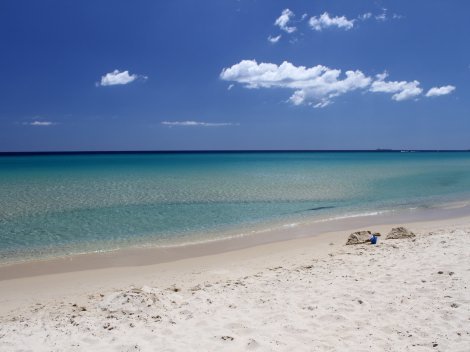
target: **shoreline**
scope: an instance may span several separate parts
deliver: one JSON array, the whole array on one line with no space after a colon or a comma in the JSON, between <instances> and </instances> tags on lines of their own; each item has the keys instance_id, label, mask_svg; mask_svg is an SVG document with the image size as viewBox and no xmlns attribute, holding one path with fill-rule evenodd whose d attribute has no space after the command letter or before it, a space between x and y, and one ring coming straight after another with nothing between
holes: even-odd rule
<instances>
[{"instance_id":1,"label":"shoreline","mask_svg":"<svg viewBox=\"0 0 470 352\"><path fill-rule=\"evenodd\" d=\"M447 220L470 217L470 206L467 202L443 203L442 207L427 209L408 209L380 211L375 214L368 213L362 214L345 214L327 218L320 218L312 217L301 222L287 223L280 221L264 224L246 234L234 232L233 236L197 242L172 245L122 248L113 250L82 253L50 258L45 258L21 261L0 264L0 281L46 275L120 267L137 267L168 263L185 259L195 258L226 253L280 242L288 242L296 239L317 237L323 234L341 231L351 232L373 226L375 227L393 224L410 224L420 222Z\"/></svg>"},{"instance_id":2,"label":"shoreline","mask_svg":"<svg viewBox=\"0 0 470 352\"><path fill-rule=\"evenodd\" d=\"M469 260L466 248L470 245L470 215L442 220L375 225L323 233L315 236L270 243L227 252L188 258L157 264L137 266L121 266L27 277L0 281L0 345L10 350L26 350L34 346L41 346L40 350L67 350L82 351L104 349L153 351L158 346L176 350L287 350L293 348L299 350L341 350L353 348L360 350L430 350L438 345L438 350L461 350L470 343L468 320L470 298L467 289L470 280L468 268ZM368 228L386 235L391 228L403 224L418 235L414 239L386 240L383 235L376 246L366 245L344 246L350 232Z\"/></svg>"},{"instance_id":3,"label":"shoreline","mask_svg":"<svg viewBox=\"0 0 470 352\"><path fill-rule=\"evenodd\" d=\"M298 234L296 238L273 241L254 243L239 242L243 247L220 250L218 241L215 253L210 246L201 246L201 252L179 252L187 256L175 257L173 252L168 249L143 249L121 253L114 252L80 256L76 258L68 258L39 262L31 262L0 267L0 315L22 307L26 303L32 303L39 299L48 301L62 297L74 296L78 298L98 290L107 290L134 285L145 285L150 277L154 277L155 273L159 274L158 281L169 286L179 277L183 277L190 282L194 280L194 274L210 270L214 272L221 270L224 278L234 267L236 273L241 265L243 270L255 272L264 268L269 264L274 266L279 262L298 255L303 256L307 253L317 258L327 258L328 255L344 248L348 235L353 232L368 229L385 234L393 227L405 226L414 231L424 231L470 225L470 214L442 219L393 222L390 217L386 223L374 216L375 223L365 223L356 218L348 219L348 223L342 223L344 228L327 231L311 236L304 236L310 231L308 226L304 228L305 233L299 232L300 226L285 231ZM156 251L163 256L158 259L154 257ZM165 261L159 261L163 258L169 258Z\"/></svg>"}]
</instances>

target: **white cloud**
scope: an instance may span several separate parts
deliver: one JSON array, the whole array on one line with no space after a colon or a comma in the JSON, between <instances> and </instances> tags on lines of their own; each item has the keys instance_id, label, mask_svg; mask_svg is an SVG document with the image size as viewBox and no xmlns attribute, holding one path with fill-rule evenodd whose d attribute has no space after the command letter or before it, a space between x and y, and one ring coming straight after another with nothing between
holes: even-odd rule
<instances>
[{"instance_id":1,"label":"white cloud","mask_svg":"<svg viewBox=\"0 0 470 352\"><path fill-rule=\"evenodd\" d=\"M424 91L420 86L419 88L420 82L415 80L413 81L385 81L385 78L389 75L385 72L376 76L377 80L372 83L369 90L372 92L378 92L389 93L393 94L392 99L397 101L401 101L413 98L419 96Z\"/></svg>"},{"instance_id":2,"label":"white cloud","mask_svg":"<svg viewBox=\"0 0 470 352\"><path fill-rule=\"evenodd\" d=\"M426 93L426 97L430 97L446 95L452 93L456 88L457 87L450 85L446 85L448 86L437 87L433 87Z\"/></svg>"},{"instance_id":3,"label":"white cloud","mask_svg":"<svg viewBox=\"0 0 470 352\"><path fill-rule=\"evenodd\" d=\"M282 36L280 35L279 35L275 37L274 37L270 35L268 38L268 41L272 43L276 43L280 40Z\"/></svg>"},{"instance_id":4,"label":"white cloud","mask_svg":"<svg viewBox=\"0 0 470 352\"><path fill-rule=\"evenodd\" d=\"M189 121L162 121L161 124L172 127L174 126L187 127L217 127L232 126L236 126L239 124L231 123L215 123L209 122Z\"/></svg>"},{"instance_id":5,"label":"white cloud","mask_svg":"<svg viewBox=\"0 0 470 352\"><path fill-rule=\"evenodd\" d=\"M325 66L319 65L309 68L302 66L296 66L286 61L279 65L268 63L262 63L258 64L255 60L244 60L239 63L224 69L220 75L221 79L229 81L234 81L242 84L248 88L286 88L293 89L294 93L288 100L295 105L299 105L304 103L321 106L325 106L331 103L331 99L335 97L357 89L363 89L370 85L371 79L367 77L360 71L346 71L344 75L341 75L341 70L331 69Z\"/></svg>"},{"instance_id":6,"label":"white cloud","mask_svg":"<svg viewBox=\"0 0 470 352\"><path fill-rule=\"evenodd\" d=\"M323 108L331 104L331 100L322 100L316 104L313 105L314 108Z\"/></svg>"},{"instance_id":7,"label":"white cloud","mask_svg":"<svg viewBox=\"0 0 470 352\"><path fill-rule=\"evenodd\" d=\"M375 76L378 81L381 81L386 80L384 79L388 77L388 72L386 71L382 72L384 73L378 74Z\"/></svg>"},{"instance_id":8,"label":"white cloud","mask_svg":"<svg viewBox=\"0 0 470 352\"><path fill-rule=\"evenodd\" d=\"M56 123L49 121L44 121L34 120L36 121L28 122L24 122L23 125L36 126L41 126L43 127L55 125Z\"/></svg>"},{"instance_id":9,"label":"white cloud","mask_svg":"<svg viewBox=\"0 0 470 352\"><path fill-rule=\"evenodd\" d=\"M378 14L373 15L371 12L368 12L358 16L357 18L362 21L365 21L373 18L374 19L379 22L384 22L390 20L399 20L404 18L404 16L395 13L390 16L388 15L388 11L386 8L382 8L382 12Z\"/></svg>"},{"instance_id":10,"label":"white cloud","mask_svg":"<svg viewBox=\"0 0 470 352\"><path fill-rule=\"evenodd\" d=\"M354 19L350 20L343 16L330 17L330 15L326 12L318 17L315 16L310 18L309 23L311 28L317 31L321 31L322 29L335 26L342 29L348 30L354 27Z\"/></svg>"},{"instance_id":11,"label":"white cloud","mask_svg":"<svg viewBox=\"0 0 470 352\"><path fill-rule=\"evenodd\" d=\"M278 17L274 23L274 25L279 26L279 28L288 33L292 33L298 29L294 26L288 26L288 24L295 15L292 11L288 9L284 9L280 17Z\"/></svg>"},{"instance_id":12,"label":"white cloud","mask_svg":"<svg viewBox=\"0 0 470 352\"><path fill-rule=\"evenodd\" d=\"M357 19L361 21L366 21L371 19L375 19L378 22L384 22L388 20L399 20L404 18L404 16L395 13L390 16L387 13L388 10L385 8L383 8L381 13L377 14L374 15L374 14L370 12L364 13L358 16Z\"/></svg>"},{"instance_id":13,"label":"white cloud","mask_svg":"<svg viewBox=\"0 0 470 352\"><path fill-rule=\"evenodd\" d=\"M365 13L361 15L358 16L358 19L363 20L363 21L366 20L370 19L372 17L372 13L368 12L366 13Z\"/></svg>"},{"instance_id":14,"label":"white cloud","mask_svg":"<svg viewBox=\"0 0 470 352\"><path fill-rule=\"evenodd\" d=\"M101 77L101 81L96 85L101 86L123 85L128 84L134 81L139 78L146 79L148 78L145 76L133 74L129 74L129 71L124 71L120 72L119 70L115 70L112 72L108 73L105 75Z\"/></svg>"},{"instance_id":15,"label":"white cloud","mask_svg":"<svg viewBox=\"0 0 470 352\"><path fill-rule=\"evenodd\" d=\"M271 88L281 88L294 90L288 101L294 105L307 104L318 108L325 107L332 103L335 97L354 91L360 90L378 93L378 92L392 94L392 100L401 101L417 97L422 94L423 90L418 81L384 81L389 75L385 72L372 77L367 76L359 70L349 70L344 72L321 65L310 67L296 66L289 62L285 61L280 65L269 63L258 63L254 60L243 60L238 63L222 70L220 76L222 80L240 83L248 89ZM454 90L447 87L436 88L431 94L435 94L437 88L442 95L445 90Z\"/></svg>"},{"instance_id":16,"label":"white cloud","mask_svg":"<svg viewBox=\"0 0 470 352\"><path fill-rule=\"evenodd\" d=\"M387 9L385 8L383 8L381 14L375 16L375 19L378 21L386 21L387 19Z\"/></svg>"},{"instance_id":17,"label":"white cloud","mask_svg":"<svg viewBox=\"0 0 470 352\"><path fill-rule=\"evenodd\" d=\"M234 84L230 84L227 88L227 90L231 90L234 86Z\"/></svg>"}]
</instances>

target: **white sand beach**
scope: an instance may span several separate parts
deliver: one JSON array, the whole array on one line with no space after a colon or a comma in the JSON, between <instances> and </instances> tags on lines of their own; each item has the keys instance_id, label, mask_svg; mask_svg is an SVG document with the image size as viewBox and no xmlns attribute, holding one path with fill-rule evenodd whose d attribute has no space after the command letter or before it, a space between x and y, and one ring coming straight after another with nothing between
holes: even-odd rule
<instances>
[{"instance_id":1,"label":"white sand beach","mask_svg":"<svg viewBox=\"0 0 470 352\"><path fill-rule=\"evenodd\" d=\"M345 246L347 236L355 229L252 247L240 250L152 265L115 267L0 280L0 351L337 351L469 351L470 342L470 218L461 218L433 222L405 224L418 236L409 239L387 240L382 236L377 245ZM366 228L386 234L394 225L382 225Z\"/></svg>"}]
</instances>

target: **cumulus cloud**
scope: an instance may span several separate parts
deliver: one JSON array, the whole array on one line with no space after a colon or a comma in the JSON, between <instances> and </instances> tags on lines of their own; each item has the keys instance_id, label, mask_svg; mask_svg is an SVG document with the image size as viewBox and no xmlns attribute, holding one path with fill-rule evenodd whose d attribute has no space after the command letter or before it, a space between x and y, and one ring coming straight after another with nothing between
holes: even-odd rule
<instances>
[{"instance_id":1,"label":"cumulus cloud","mask_svg":"<svg viewBox=\"0 0 470 352\"><path fill-rule=\"evenodd\" d=\"M413 81L385 81L385 79L388 75L387 73L383 73L376 76L377 80L372 83L369 90L372 92L378 92L389 93L393 94L392 99L397 101L401 101L413 98L419 96L424 91L420 86L419 88L420 82L415 80Z\"/></svg>"},{"instance_id":2,"label":"cumulus cloud","mask_svg":"<svg viewBox=\"0 0 470 352\"><path fill-rule=\"evenodd\" d=\"M242 84L248 88L271 88L276 87L293 89L294 93L288 100L295 105L299 105L303 103L318 105L317 107L324 107L331 103L332 98L345 93L358 89L363 89L370 85L371 78L367 77L360 71L346 71L344 75L341 75L341 70L331 69L325 66L319 65L309 68L302 66L296 66L286 61L279 65L271 63L262 63L258 64L255 60L244 60L239 63L224 69L220 75L221 79L229 81L234 81Z\"/></svg>"},{"instance_id":3,"label":"cumulus cloud","mask_svg":"<svg viewBox=\"0 0 470 352\"><path fill-rule=\"evenodd\" d=\"M272 63L259 63L255 60L243 60L238 63L221 71L220 78L225 81L236 82L249 89L270 88L281 88L294 90L288 101L294 105L307 104L317 108L322 108L331 104L335 97L354 91L362 90L363 91L389 93L394 101L401 101L413 98L422 94L423 90L418 81L386 81L388 74L385 72L374 77L369 77L359 70L348 70L343 73L338 69L334 69L321 65L310 67L296 66L286 61L279 65Z\"/></svg>"},{"instance_id":4,"label":"cumulus cloud","mask_svg":"<svg viewBox=\"0 0 470 352\"><path fill-rule=\"evenodd\" d=\"M456 88L457 87L450 85L446 85L448 86L437 87L433 87L426 93L426 97L432 97L446 95L452 93Z\"/></svg>"},{"instance_id":5,"label":"cumulus cloud","mask_svg":"<svg viewBox=\"0 0 470 352\"><path fill-rule=\"evenodd\" d=\"M268 38L268 41L274 44L275 43L276 43L280 40L282 36L280 35L274 37L270 35Z\"/></svg>"},{"instance_id":6,"label":"cumulus cloud","mask_svg":"<svg viewBox=\"0 0 470 352\"><path fill-rule=\"evenodd\" d=\"M320 31L326 28L333 27L340 28L346 30L353 28L355 19L350 20L343 16L330 17L329 12L325 12L318 17L315 16L310 18L309 23L310 26L313 30Z\"/></svg>"},{"instance_id":7,"label":"cumulus cloud","mask_svg":"<svg viewBox=\"0 0 470 352\"><path fill-rule=\"evenodd\" d=\"M134 81L139 78L143 79L147 79L147 77L145 76L134 74L129 74L129 71L124 71L120 72L119 70L115 70L112 72L108 73L101 77L101 81L96 85L101 86L123 85L128 84Z\"/></svg>"},{"instance_id":8,"label":"cumulus cloud","mask_svg":"<svg viewBox=\"0 0 470 352\"><path fill-rule=\"evenodd\" d=\"M280 17L278 17L274 23L274 25L278 26L280 29L288 33L292 33L298 29L294 26L288 26L289 23L295 15L292 11L288 9L284 9L281 14Z\"/></svg>"},{"instance_id":9,"label":"cumulus cloud","mask_svg":"<svg viewBox=\"0 0 470 352\"><path fill-rule=\"evenodd\" d=\"M28 122L24 122L23 125L36 126L41 126L43 127L55 125L55 123L50 121L44 121L34 120L36 121Z\"/></svg>"},{"instance_id":10,"label":"cumulus cloud","mask_svg":"<svg viewBox=\"0 0 470 352\"><path fill-rule=\"evenodd\" d=\"M185 127L218 127L231 126L235 126L239 124L237 124L228 122L228 123L224 122L220 123L205 122L193 121L164 121L160 124L172 127L176 126Z\"/></svg>"}]
</instances>

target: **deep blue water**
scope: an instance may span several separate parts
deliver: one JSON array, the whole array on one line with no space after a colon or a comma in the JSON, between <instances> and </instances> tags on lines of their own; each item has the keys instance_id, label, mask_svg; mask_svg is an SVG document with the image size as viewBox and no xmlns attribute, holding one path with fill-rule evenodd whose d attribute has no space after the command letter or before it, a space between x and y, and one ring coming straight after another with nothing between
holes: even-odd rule
<instances>
[{"instance_id":1,"label":"deep blue water","mask_svg":"<svg viewBox=\"0 0 470 352\"><path fill-rule=\"evenodd\" d=\"M0 261L4 261L118 248L136 245L161 245L223 236L225 231L279 221L320 216L328 217L348 213L419 206L425 207L435 203L470 198L470 153L462 152L390 153L364 152L311 152L261 153L103 154L12 156L0 156Z\"/></svg>"}]
</instances>

